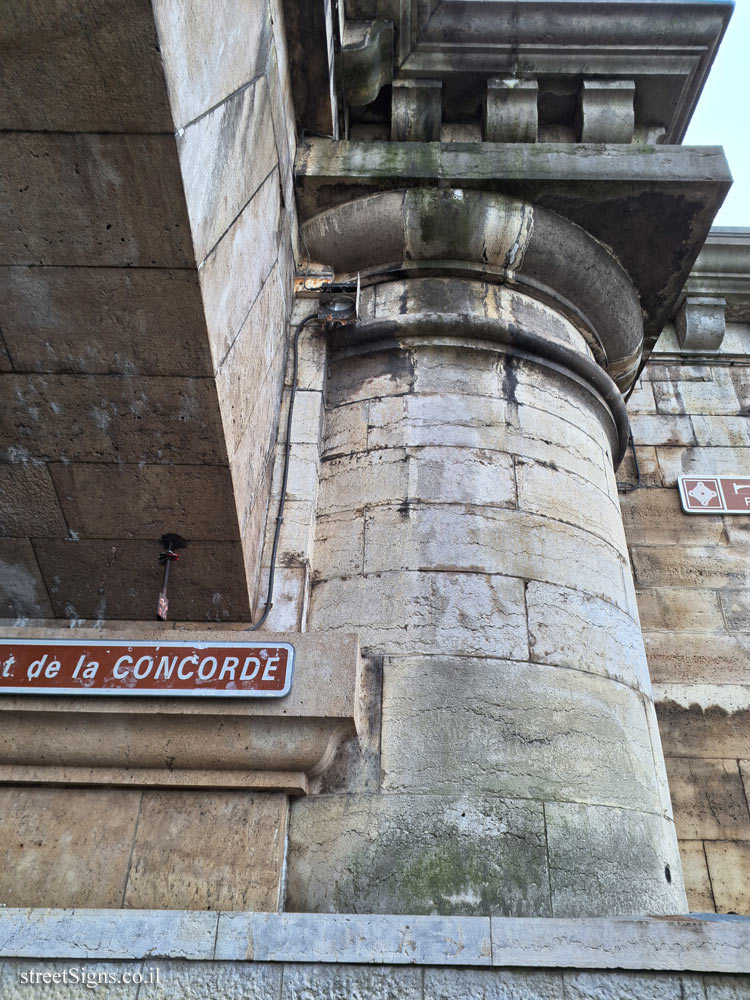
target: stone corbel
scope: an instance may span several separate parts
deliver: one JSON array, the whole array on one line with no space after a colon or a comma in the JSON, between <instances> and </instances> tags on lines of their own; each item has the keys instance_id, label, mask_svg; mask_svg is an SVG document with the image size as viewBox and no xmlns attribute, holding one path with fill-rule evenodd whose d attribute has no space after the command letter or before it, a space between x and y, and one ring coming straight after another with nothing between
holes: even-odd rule
<instances>
[{"instance_id":1,"label":"stone corbel","mask_svg":"<svg viewBox=\"0 0 750 1000\"><path fill-rule=\"evenodd\" d=\"M634 111L635 86L633 80L611 80L589 79L583 81L581 96L581 143L629 143L633 141L635 124Z\"/></svg>"},{"instance_id":2,"label":"stone corbel","mask_svg":"<svg viewBox=\"0 0 750 1000\"><path fill-rule=\"evenodd\" d=\"M516 142L533 143L537 141L538 118L537 107L538 86L537 81L510 77L495 77L487 80L487 88L484 123L484 140L491 142Z\"/></svg>"},{"instance_id":3,"label":"stone corbel","mask_svg":"<svg viewBox=\"0 0 750 1000\"><path fill-rule=\"evenodd\" d=\"M719 349L726 331L725 315L726 299L715 297L686 296L675 318L675 323L679 345L687 351L715 351Z\"/></svg>"},{"instance_id":4,"label":"stone corbel","mask_svg":"<svg viewBox=\"0 0 750 1000\"><path fill-rule=\"evenodd\" d=\"M442 110L442 82L438 80L419 79L415 80L408 79L395 82L393 88L391 137L392 141L433 142L440 140L440 134Z\"/></svg>"},{"instance_id":5,"label":"stone corbel","mask_svg":"<svg viewBox=\"0 0 750 1000\"><path fill-rule=\"evenodd\" d=\"M323 774L331 764L342 741L356 735L360 727L361 667L358 637L286 633L180 630L163 633L171 639L218 642L256 641L292 643L296 652L291 692L284 698L149 697L17 695L0 695L0 784L106 785L112 787L142 787L238 789L306 794L309 780ZM70 629L4 629L4 638L71 639ZM76 628L76 640L101 639L116 633ZM130 628L126 637L140 642L139 630Z\"/></svg>"},{"instance_id":6,"label":"stone corbel","mask_svg":"<svg viewBox=\"0 0 750 1000\"><path fill-rule=\"evenodd\" d=\"M393 80L393 25L391 21L379 20L371 21L345 21L342 33L342 48L341 52L344 94L347 104L356 107L364 106L375 100L383 87Z\"/></svg>"}]
</instances>

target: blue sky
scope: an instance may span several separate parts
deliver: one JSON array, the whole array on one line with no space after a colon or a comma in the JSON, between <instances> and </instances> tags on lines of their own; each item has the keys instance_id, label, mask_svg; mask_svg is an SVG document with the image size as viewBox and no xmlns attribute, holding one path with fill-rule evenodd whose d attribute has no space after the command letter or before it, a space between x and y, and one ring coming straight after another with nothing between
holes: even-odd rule
<instances>
[{"instance_id":1,"label":"blue sky","mask_svg":"<svg viewBox=\"0 0 750 1000\"><path fill-rule=\"evenodd\" d=\"M750 57L750 0L735 0L735 10L705 86L684 141L691 145L723 145L735 181L714 222L718 226L750 227L750 89L747 70Z\"/></svg>"}]
</instances>

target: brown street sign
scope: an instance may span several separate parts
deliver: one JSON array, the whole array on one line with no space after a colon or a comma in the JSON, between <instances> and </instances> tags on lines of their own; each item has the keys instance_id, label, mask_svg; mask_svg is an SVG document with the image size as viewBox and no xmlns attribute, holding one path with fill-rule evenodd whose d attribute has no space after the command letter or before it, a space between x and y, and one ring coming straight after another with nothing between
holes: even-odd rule
<instances>
[{"instance_id":1,"label":"brown street sign","mask_svg":"<svg viewBox=\"0 0 750 1000\"><path fill-rule=\"evenodd\" d=\"M289 644L262 645L247 643L195 643L167 641L156 644L123 641L62 639L56 640L24 639L0 639L0 694L212 696L219 697L282 697L290 693L295 649Z\"/></svg>"},{"instance_id":2,"label":"brown street sign","mask_svg":"<svg viewBox=\"0 0 750 1000\"><path fill-rule=\"evenodd\" d=\"M750 514L750 477L728 476L694 476L683 475L678 477L678 487L683 510L688 513L723 514Z\"/></svg>"}]
</instances>

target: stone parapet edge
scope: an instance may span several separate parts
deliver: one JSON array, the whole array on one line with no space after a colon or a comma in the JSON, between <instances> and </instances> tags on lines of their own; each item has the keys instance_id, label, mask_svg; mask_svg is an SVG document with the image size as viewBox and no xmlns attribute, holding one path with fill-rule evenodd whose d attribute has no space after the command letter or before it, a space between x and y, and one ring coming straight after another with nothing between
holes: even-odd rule
<instances>
[{"instance_id":1,"label":"stone parapet edge","mask_svg":"<svg viewBox=\"0 0 750 1000\"><path fill-rule=\"evenodd\" d=\"M174 958L195 960L588 969L736 973L750 973L750 917L680 916L665 918L639 917L605 918L543 918L211 912L172 910L144 910L1 908L0 913L0 958L116 960L152 958Z\"/></svg>"}]
</instances>

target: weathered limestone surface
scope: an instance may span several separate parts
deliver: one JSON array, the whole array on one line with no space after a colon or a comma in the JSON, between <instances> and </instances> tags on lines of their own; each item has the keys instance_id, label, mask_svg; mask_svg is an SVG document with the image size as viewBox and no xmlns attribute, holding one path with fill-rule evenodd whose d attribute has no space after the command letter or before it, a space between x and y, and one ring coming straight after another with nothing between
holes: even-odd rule
<instances>
[{"instance_id":1,"label":"weathered limestone surface","mask_svg":"<svg viewBox=\"0 0 750 1000\"><path fill-rule=\"evenodd\" d=\"M750 703L747 668L750 619L747 609L748 535L746 517L691 516L682 512L675 484L678 474L744 474L748 467L746 327L733 324L721 344L702 343L703 357L691 357L686 325L680 341L667 329L628 406L639 414L633 420L637 455L645 474L641 488L622 497L623 517L638 590L638 601L664 747L690 907L694 910L748 912L750 815L742 768L750 731ZM683 308L682 325L710 319L688 298ZM699 294L706 295L709 289L701 275ZM718 304L711 315L724 319ZM739 308L735 288L732 309ZM627 478L633 482L632 463Z\"/></svg>"},{"instance_id":2,"label":"weathered limestone surface","mask_svg":"<svg viewBox=\"0 0 750 1000\"><path fill-rule=\"evenodd\" d=\"M532 664L433 656L401 660L387 656L384 664L382 760L384 791L453 794L472 788L493 795L599 803L659 813L660 801L653 775L652 746L640 696L636 692L579 671Z\"/></svg>"},{"instance_id":3,"label":"weathered limestone surface","mask_svg":"<svg viewBox=\"0 0 750 1000\"><path fill-rule=\"evenodd\" d=\"M54 608L41 589L12 583L20 568L2 580L4 613L23 617L113 614L137 620L152 615L155 590L134 587L121 573L122 548L132 539L150 540L137 551L142 577L158 556L158 537L169 530L194 542L171 581L172 614L186 618L249 618L256 595L290 307L294 214L291 175L295 138L281 11L275 0L253 0L238 14L232 3L182 5L160 0L147 10L143 4L55 3L43 15L35 4L11 3L5 22L1 105L6 235L0 260L3 396L3 462L22 471L15 475L1 533L29 544ZM69 461L80 465L60 472L65 499L57 503L48 491L21 517L25 472ZM103 546L66 547L62 573L54 540L100 539ZM219 542L218 556L210 556L208 542Z\"/></svg>"},{"instance_id":4,"label":"weathered limestone surface","mask_svg":"<svg viewBox=\"0 0 750 1000\"><path fill-rule=\"evenodd\" d=\"M112 638L140 641L205 642L293 642L296 656L291 693L282 699L208 699L141 697L78 698L73 696L4 695L0 702L0 783L31 781L44 784L231 789L235 788L307 792L309 779L326 772L341 742L356 735L366 711L362 703L362 668L356 636L287 635L220 628L210 629L197 622L191 626L176 628L137 623L98 629L1 628L3 638L73 639L79 642Z\"/></svg>"},{"instance_id":5,"label":"weathered limestone surface","mask_svg":"<svg viewBox=\"0 0 750 1000\"><path fill-rule=\"evenodd\" d=\"M465 793L457 795L334 795L311 797L295 804L290 829L287 910L322 912L489 914L508 913L521 916L539 913L550 915L543 809L542 803Z\"/></svg>"},{"instance_id":6,"label":"weathered limestone surface","mask_svg":"<svg viewBox=\"0 0 750 1000\"><path fill-rule=\"evenodd\" d=\"M281 794L253 795L236 792L196 792L155 791L143 793L122 906L133 909L276 910L280 904L280 886L286 828L287 798ZM221 830L221 851L216 850L217 834Z\"/></svg>"},{"instance_id":7,"label":"weathered limestone surface","mask_svg":"<svg viewBox=\"0 0 750 1000\"><path fill-rule=\"evenodd\" d=\"M301 615L311 631L356 630L367 656L383 660L379 787L338 785L291 806L287 905L300 911L532 914L679 912L684 906L684 891L612 463L623 452L618 405L595 362L605 354L597 329L576 318L561 297L577 294L564 262L546 261L541 233L562 249L566 224L527 214L522 206L452 191L438 198L398 193L363 200L314 220L305 228L307 243L323 261L329 246L337 268L387 272L362 292L360 320L353 328L330 332L324 440L301 439L292 454L309 472L290 487L295 503L311 497L316 511L309 600ZM476 280L482 269L474 224L486 239L485 264L498 270L514 255L520 286ZM613 285L625 345L640 324L619 274ZM579 231L574 245L603 276L608 266ZM415 277L394 281L388 271L401 256L414 263ZM614 351L616 376L626 379L627 349L620 340ZM549 293L543 298L529 291L543 267ZM467 279L443 276L450 256ZM444 220L445 230L422 217L428 208ZM372 244L362 238L375 221Z\"/></svg>"},{"instance_id":8,"label":"weathered limestone surface","mask_svg":"<svg viewBox=\"0 0 750 1000\"><path fill-rule=\"evenodd\" d=\"M88 907L204 910L245 909L275 910L279 907L287 805L285 795L269 793L118 789L71 789L8 786L0 789L3 864L0 873L0 901L9 906Z\"/></svg>"}]
</instances>

